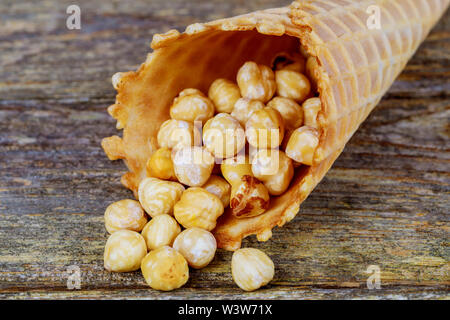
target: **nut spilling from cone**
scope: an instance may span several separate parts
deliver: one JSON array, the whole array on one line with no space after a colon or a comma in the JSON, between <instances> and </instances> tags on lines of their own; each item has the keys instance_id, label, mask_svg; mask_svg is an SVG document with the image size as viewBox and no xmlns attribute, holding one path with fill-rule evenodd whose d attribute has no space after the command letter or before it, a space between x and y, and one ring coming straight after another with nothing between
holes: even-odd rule
<instances>
[{"instance_id":1,"label":"nut spilling from cone","mask_svg":"<svg viewBox=\"0 0 450 320\"><path fill-rule=\"evenodd\" d=\"M293 59L282 53L274 56L272 66L259 65L251 61L244 63L237 73L237 83L224 79L217 79L210 85L208 97L196 88L186 88L175 98L170 109L170 119L164 122L157 133L158 147L146 162L146 178L141 181L138 187L140 206L136 201L124 200L110 206L105 215L105 222L111 238L116 238L115 231L126 230L130 233L124 242L109 240L105 253L105 266L112 271L130 271L136 269L136 261L142 259L141 269L148 284L153 288L161 290L173 290L183 285L188 279L187 265L196 268L203 268L213 260L217 244L211 231L216 227L217 221L227 207L233 216L239 219L259 216L269 208L271 196L281 196L288 188L294 175L294 168L312 164L320 129L304 125L305 114L302 105L314 105L315 115L321 110L320 102L315 101L318 94L312 90L311 80L300 72L305 70L307 57L297 54ZM237 252L233 260L233 276L237 284L245 290L250 291L268 283L273 277L273 263L266 255L255 249L244 249ZM129 239L134 231L135 239L144 239L148 250L154 250L144 257L141 251L129 250ZM261 274L243 273L237 265L245 262L247 252L258 253L247 258ZM142 225L144 211L153 218L146 224ZM309 119L316 124L316 120L309 111ZM215 165L220 166L220 171L213 174ZM111 208L115 209L114 221L111 215ZM238 120L232 114L244 115ZM180 235L181 227L187 228ZM165 274L164 268L170 268ZM115 228L110 227L114 222Z\"/></svg>"}]
</instances>

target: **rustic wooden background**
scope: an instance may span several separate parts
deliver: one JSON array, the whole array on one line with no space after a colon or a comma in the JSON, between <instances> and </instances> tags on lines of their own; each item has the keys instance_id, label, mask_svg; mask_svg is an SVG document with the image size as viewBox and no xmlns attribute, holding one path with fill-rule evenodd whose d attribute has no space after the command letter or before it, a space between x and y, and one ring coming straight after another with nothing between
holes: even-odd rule
<instances>
[{"instance_id":1,"label":"rustic wooden background","mask_svg":"<svg viewBox=\"0 0 450 320\"><path fill-rule=\"evenodd\" d=\"M253 237L244 241L244 245L262 248L276 263L276 277L269 286L253 293L244 293L236 289L230 274L230 252L220 251L210 266L200 271L192 271L187 285L179 290L167 293L156 292L147 287L140 273L112 274L104 271L102 256L107 235L103 223L104 208L112 202L133 196L118 182L125 166L120 162L109 162L100 147L101 138L115 134L114 121L106 112L106 107L114 102L114 91L110 83L110 76L118 71L134 70L145 58L152 35L175 27L181 29L189 24L287 4L290 0L220 0L46 1L2 0L0 4L0 298L226 298L291 298L295 299L402 298L418 299L450 298L450 152L450 16L447 12L378 107L355 135L334 167L304 204L299 215L282 229L275 229L271 242L259 243ZM73 31L66 29L66 7L71 4L79 4L82 15L82 29ZM381 290L369 290L366 285L367 267L378 264L381 271ZM67 268L74 265L81 269L81 290L67 290Z\"/></svg>"}]
</instances>

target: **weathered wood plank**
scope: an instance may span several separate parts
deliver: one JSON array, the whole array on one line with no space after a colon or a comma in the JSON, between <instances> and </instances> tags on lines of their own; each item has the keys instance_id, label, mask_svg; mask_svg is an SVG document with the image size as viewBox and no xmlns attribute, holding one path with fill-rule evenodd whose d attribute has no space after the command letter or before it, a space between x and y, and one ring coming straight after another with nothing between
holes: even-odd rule
<instances>
[{"instance_id":1,"label":"weathered wood plank","mask_svg":"<svg viewBox=\"0 0 450 320\"><path fill-rule=\"evenodd\" d=\"M65 28L65 4L58 1L31 2L25 1L3 1L0 5L0 20L7 23L0 31L0 193L0 298L213 298L303 298L307 299L380 298L404 298L419 299L448 297L450 282L449 204L450 200L450 61L450 14L446 13L442 20L422 46L385 98L353 138L331 171L303 205L300 214L282 229L275 229L271 242L259 243L253 238L246 239L243 245L261 248L275 260L276 277L269 287L251 294L237 292L229 271L230 252L219 251L213 263L203 271L192 271L187 287L170 293L159 293L147 288L140 273L112 274L102 270L102 252L107 236L103 226L103 211L110 202L133 196L120 185L119 178L125 170L123 163L108 161L100 147L100 139L118 132L104 109L115 100L109 77L115 72L134 69L145 59L152 34L188 24L286 4L290 1L263 0L249 1L165 1L114 1L98 3L78 1L82 10L82 31L70 31ZM81 290L71 291L66 288L66 268L71 265L79 266L82 274ZM368 265L378 265L381 270L382 290L367 290Z\"/></svg>"}]
</instances>

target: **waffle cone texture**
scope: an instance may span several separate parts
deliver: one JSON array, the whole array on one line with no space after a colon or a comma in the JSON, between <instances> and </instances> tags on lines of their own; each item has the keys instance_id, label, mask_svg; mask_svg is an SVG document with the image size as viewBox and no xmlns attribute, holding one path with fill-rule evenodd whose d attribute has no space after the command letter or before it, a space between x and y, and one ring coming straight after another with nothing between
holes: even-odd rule
<instances>
[{"instance_id":1,"label":"waffle cone texture","mask_svg":"<svg viewBox=\"0 0 450 320\"><path fill-rule=\"evenodd\" d=\"M173 30L161 35L155 35L151 44L153 51L136 72L121 73L116 82L117 95L115 104L109 107L108 111L117 121L117 129L123 129L123 138L114 136L103 139L102 146L110 160L124 159L129 171L122 176L121 182L137 196L137 188L141 180L146 177L146 163L151 154L157 149L156 136L162 122L168 119L170 105L179 92L186 88L197 88L206 93L211 83L218 78L227 78L234 81L239 67L247 61L254 61L260 64L270 65L272 57L279 52L298 52L301 45L308 54L316 58L318 63L314 73L322 106L318 119L321 128L319 145L314 154L314 165L297 169L288 191L281 196L271 198L270 209L260 216L239 220L226 211L219 219L214 233L219 247L229 250L235 250L239 248L244 237L255 233L260 241L268 240L271 236L273 227L283 225L295 217L302 203L322 179L340 154L348 141L377 104L450 4L450 0L297 0L287 7L254 12L249 14L202 24L189 25L183 33ZM380 14L380 28L369 28L367 22L373 12L368 12L374 5Z\"/></svg>"}]
</instances>

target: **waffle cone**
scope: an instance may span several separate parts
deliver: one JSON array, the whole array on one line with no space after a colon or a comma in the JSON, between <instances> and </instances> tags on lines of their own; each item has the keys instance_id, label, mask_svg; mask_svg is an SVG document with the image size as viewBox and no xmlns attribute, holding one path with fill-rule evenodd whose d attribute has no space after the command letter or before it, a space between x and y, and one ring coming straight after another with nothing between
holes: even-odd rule
<instances>
[{"instance_id":1,"label":"waffle cone","mask_svg":"<svg viewBox=\"0 0 450 320\"><path fill-rule=\"evenodd\" d=\"M116 77L115 86L118 92L115 104L108 108L109 113L117 120L117 129L123 129L123 138L116 136L105 138L101 143L110 160L124 159L130 171L122 176L122 183L137 195L137 187L146 174L145 166L148 158L157 147L155 138L161 123L169 118L169 108L174 97L184 88L197 88L205 92L216 78L235 80L237 71L242 64L249 60L268 65L278 52L299 52L299 41L308 54L316 58L318 65L314 72L322 105L318 118L321 128L320 142L314 156L314 164L309 167L300 167L296 172L288 191L281 196L272 198L269 210L260 216L244 219L236 219L227 211L221 216L214 231L219 247L231 250L239 249L242 238L255 233L260 241L269 240L273 226L281 226L295 217L301 204L325 175L342 151L347 142L377 104L448 6L450 0L378 0L364 1L354 0L302 1L298 0L288 7L260 11L241 16L188 26L183 34L174 29L162 35L155 35L151 45L154 50L136 72L123 73ZM366 9L374 5L379 9L381 20L381 29L368 29L367 22L370 16Z\"/></svg>"}]
</instances>

